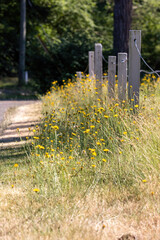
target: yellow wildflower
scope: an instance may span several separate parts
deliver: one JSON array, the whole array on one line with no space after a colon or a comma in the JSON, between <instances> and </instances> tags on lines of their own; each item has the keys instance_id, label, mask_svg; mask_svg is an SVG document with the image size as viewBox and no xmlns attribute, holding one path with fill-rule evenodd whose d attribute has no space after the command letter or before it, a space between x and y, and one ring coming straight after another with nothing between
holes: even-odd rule
<instances>
[{"instance_id":1,"label":"yellow wildflower","mask_svg":"<svg viewBox=\"0 0 160 240\"><path fill-rule=\"evenodd\" d=\"M103 149L104 152L109 152L109 149Z\"/></svg>"},{"instance_id":2,"label":"yellow wildflower","mask_svg":"<svg viewBox=\"0 0 160 240\"><path fill-rule=\"evenodd\" d=\"M87 129L83 132L85 133L89 133L90 131L90 129Z\"/></svg>"},{"instance_id":3,"label":"yellow wildflower","mask_svg":"<svg viewBox=\"0 0 160 240\"><path fill-rule=\"evenodd\" d=\"M35 192L40 192L40 189L36 188L32 190Z\"/></svg>"},{"instance_id":4,"label":"yellow wildflower","mask_svg":"<svg viewBox=\"0 0 160 240\"><path fill-rule=\"evenodd\" d=\"M143 179L142 182L145 183L148 181L145 179Z\"/></svg>"},{"instance_id":5,"label":"yellow wildflower","mask_svg":"<svg viewBox=\"0 0 160 240\"><path fill-rule=\"evenodd\" d=\"M92 153L93 156L97 156L97 154L94 150Z\"/></svg>"},{"instance_id":6,"label":"yellow wildflower","mask_svg":"<svg viewBox=\"0 0 160 240\"><path fill-rule=\"evenodd\" d=\"M51 126L52 129L57 130L59 129L59 127L55 125L56 126Z\"/></svg>"}]
</instances>

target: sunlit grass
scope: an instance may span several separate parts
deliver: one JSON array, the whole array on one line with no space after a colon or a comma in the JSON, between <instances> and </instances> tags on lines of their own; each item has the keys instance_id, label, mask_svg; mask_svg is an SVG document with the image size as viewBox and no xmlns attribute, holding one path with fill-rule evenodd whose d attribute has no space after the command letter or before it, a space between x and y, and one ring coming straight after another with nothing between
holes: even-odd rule
<instances>
[{"instance_id":1,"label":"sunlit grass","mask_svg":"<svg viewBox=\"0 0 160 240\"><path fill-rule=\"evenodd\" d=\"M64 82L64 86L60 87L54 82L51 89L43 99L43 111L44 117L41 125L35 127L30 152L25 161L13 161L9 169L2 173L2 178L7 180L1 187L3 194L7 188L2 201L5 205L6 198L10 210L13 202L14 209L13 214L8 209L7 214L10 223L12 214L19 221L12 232L20 232L21 239L25 238L25 233L32 239L42 236L51 239L58 239L64 237L68 239L115 239L123 233L130 231L132 226L136 234L143 233L141 239L149 239L147 224L151 223L150 232L155 240L158 235L153 219L158 222L158 213L160 209L159 179L160 175L159 167L160 155L160 82L151 76L147 76L142 80L139 105L135 104L133 99L130 104L127 100L120 102L117 97L117 81L115 87L116 91L114 99L109 99L107 95L107 81L102 84L102 95L98 94L95 81L86 76L78 83ZM23 218L27 220L22 228ZM136 229L141 225L140 232ZM3 210L4 215L7 210Z\"/></svg>"},{"instance_id":2,"label":"sunlit grass","mask_svg":"<svg viewBox=\"0 0 160 240\"><path fill-rule=\"evenodd\" d=\"M124 187L130 189L134 188L138 189L140 182L147 178L149 173L159 175L159 155L160 151L159 142L159 129L158 124L160 119L159 102L159 80L151 83L149 77L144 78L141 88L140 105L134 105L134 99L130 104L126 101L119 102L117 98L111 99L107 98L107 82L102 85L103 95L99 96L95 81L86 77L76 84L71 82L66 83L61 87L56 87L56 82L53 83L52 90L43 98L45 112L45 116L41 128L35 129L36 133L32 155L34 156L33 167L36 172L35 179L40 188L45 184L47 188L58 180L59 187L66 188L76 185L76 188L89 185L94 181L98 184L102 185L111 183L120 188ZM50 175L54 174L58 176L50 182ZM44 176L46 180L43 182Z\"/></svg>"}]
</instances>

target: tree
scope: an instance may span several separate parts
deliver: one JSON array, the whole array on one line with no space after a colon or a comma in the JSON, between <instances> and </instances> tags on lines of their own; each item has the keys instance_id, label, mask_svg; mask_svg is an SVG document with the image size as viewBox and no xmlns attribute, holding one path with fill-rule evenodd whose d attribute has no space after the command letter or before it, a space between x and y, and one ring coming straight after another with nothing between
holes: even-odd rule
<instances>
[{"instance_id":1,"label":"tree","mask_svg":"<svg viewBox=\"0 0 160 240\"><path fill-rule=\"evenodd\" d=\"M21 0L20 5L20 36L19 53L19 85L23 85L25 82L25 50L26 46L25 48L26 42L26 0Z\"/></svg>"},{"instance_id":2,"label":"tree","mask_svg":"<svg viewBox=\"0 0 160 240\"><path fill-rule=\"evenodd\" d=\"M134 6L132 24L132 28L142 30L142 54L145 59L150 66L152 66L153 69L158 70L160 69L160 21L160 1L154 0L134 0ZM144 66L142 61L142 69L148 70L145 65Z\"/></svg>"},{"instance_id":3,"label":"tree","mask_svg":"<svg viewBox=\"0 0 160 240\"><path fill-rule=\"evenodd\" d=\"M114 44L113 42L114 48L114 53L117 55L118 52L128 52L128 45L129 35L129 31L131 27L132 6L132 0L114 0Z\"/></svg>"},{"instance_id":4,"label":"tree","mask_svg":"<svg viewBox=\"0 0 160 240\"><path fill-rule=\"evenodd\" d=\"M63 79L71 78L77 70L85 71L88 61L88 56L87 52L94 49L94 42L102 43L103 47L103 53L106 58L113 53L113 41L116 52L127 51L128 45L128 35L130 27L131 17L132 15L132 29L137 29L142 30L142 55L154 69L159 69L160 55L160 1L154 0L88 0L26 0L27 16L26 57L26 68L29 72L29 77L33 80L29 82L42 91L46 91L50 86L52 81L56 80L61 84ZM0 77L18 77L19 54L20 14L20 1L14 0L0 0L0 15L1 19L0 28ZM104 67L107 71L107 64L104 64ZM132 1L133 1L133 11L131 11L132 7ZM113 39L113 31L114 33L114 42Z\"/></svg>"},{"instance_id":5,"label":"tree","mask_svg":"<svg viewBox=\"0 0 160 240\"><path fill-rule=\"evenodd\" d=\"M0 16L1 20L0 27L0 75L3 76L8 76L8 77L15 73L18 66L18 54L19 26L19 5L17 1L13 0L1 0L0 3Z\"/></svg>"}]
</instances>

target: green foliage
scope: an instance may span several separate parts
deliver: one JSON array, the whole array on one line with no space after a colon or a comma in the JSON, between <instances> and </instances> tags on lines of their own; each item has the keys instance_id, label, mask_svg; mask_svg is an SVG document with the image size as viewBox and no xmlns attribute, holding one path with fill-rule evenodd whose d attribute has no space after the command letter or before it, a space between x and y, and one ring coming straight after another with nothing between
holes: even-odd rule
<instances>
[{"instance_id":1,"label":"green foliage","mask_svg":"<svg viewBox=\"0 0 160 240\"><path fill-rule=\"evenodd\" d=\"M134 5L133 18L133 24L132 28L139 30L142 30L142 53L143 55L147 61L153 68L158 69L160 68L159 61L160 63L160 2L156 0L144 0L140 1L135 1Z\"/></svg>"},{"instance_id":2,"label":"green foliage","mask_svg":"<svg viewBox=\"0 0 160 240\"><path fill-rule=\"evenodd\" d=\"M17 14L19 9L18 10L18 5L15 0L8 1L2 0L0 4L0 16L1 20L0 27L0 71L2 75L6 74L6 75L10 74L13 70L17 68L18 60L18 44L19 40L18 36L19 30L19 18Z\"/></svg>"},{"instance_id":3,"label":"green foliage","mask_svg":"<svg viewBox=\"0 0 160 240\"><path fill-rule=\"evenodd\" d=\"M70 78L74 75L76 71L84 71L88 63L88 51L94 49L94 43L99 42L103 44L103 49L105 58L112 54L113 46L113 1L109 0L86 0L70 0L66 1L62 0L40 0L27 0L27 31L26 54L26 68L29 72L29 76L34 80L40 92L46 91L53 80L58 80L60 85L63 78ZM160 7L160 3L155 0L133 0L133 18L132 29L142 29L142 53L146 60L154 68L159 68L160 54L160 19L159 15ZM0 4L1 11L0 15L2 20L0 26L0 67L1 75L10 75L17 74L18 70L19 27L20 5L16 0L6 1L2 0Z\"/></svg>"}]
</instances>

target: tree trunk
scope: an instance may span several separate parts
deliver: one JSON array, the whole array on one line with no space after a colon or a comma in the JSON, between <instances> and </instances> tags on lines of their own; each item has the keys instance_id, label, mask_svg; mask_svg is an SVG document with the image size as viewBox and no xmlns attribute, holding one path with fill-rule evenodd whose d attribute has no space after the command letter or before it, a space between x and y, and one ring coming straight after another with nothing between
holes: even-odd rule
<instances>
[{"instance_id":1,"label":"tree trunk","mask_svg":"<svg viewBox=\"0 0 160 240\"><path fill-rule=\"evenodd\" d=\"M132 0L114 0L114 44L113 42L114 48L114 52L116 55L120 52L128 52L128 51L129 31L131 27L132 8Z\"/></svg>"},{"instance_id":2,"label":"tree trunk","mask_svg":"<svg viewBox=\"0 0 160 240\"><path fill-rule=\"evenodd\" d=\"M26 37L26 0L21 0L20 3L20 37L19 54L19 85L24 85L25 83L25 53Z\"/></svg>"}]
</instances>

